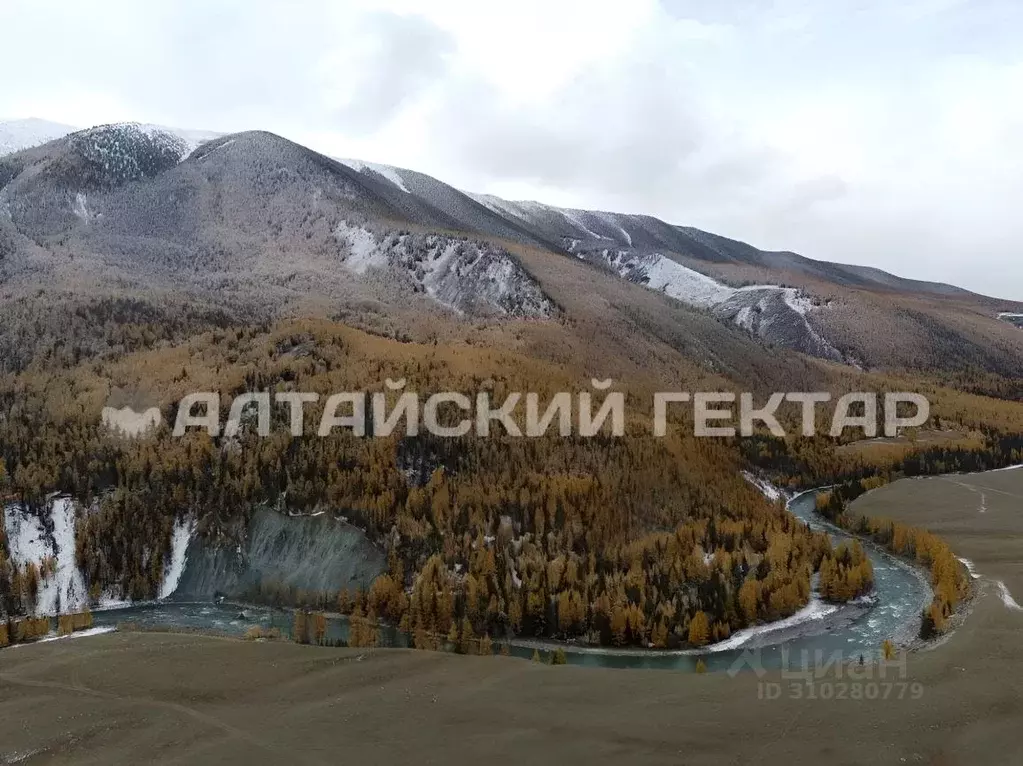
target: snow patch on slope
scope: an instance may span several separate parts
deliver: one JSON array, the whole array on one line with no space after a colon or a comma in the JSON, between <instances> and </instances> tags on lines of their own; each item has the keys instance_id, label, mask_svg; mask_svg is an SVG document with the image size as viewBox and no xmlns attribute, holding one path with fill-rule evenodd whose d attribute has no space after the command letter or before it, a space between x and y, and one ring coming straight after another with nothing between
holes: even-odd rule
<instances>
[{"instance_id":1,"label":"snow patch on slope","mask_svg":"<svg viewBox=\"0 0 1023 766\"><path fill-rule=\"evenodd\" d=\"M89 223L94 218L93 214L88 207L87 197L85 193L79 192L75 194L75 200L72 207L72 213L85 223Z\"/></svg>"},{"instance_id":2,"label":"snow patch on slope","mask_svg":"<svg viewBox=\"0 0 1023 766\"><path fill-rule=\"evenodd\" d=\"M176 521L172 533L170 558L165 568L164 576L159 593L158 598L165 599L171 596L177 588L187 563L187 549L195 531L195 519L182 519Z\"/></svg>"},{"instance_id":3,"label":"snow patch on slope","mask_svg":"<svg viewBox=\"0 0 1023 766\"><path fill-rule=\"evenodd\" d=\"M403 192L410 193L400 173L400 169L390 166L353 159L339 159L338 161L347 166L360 173L370 171L383 177Z\"/></svg>"},{"instance_id":4,"label":"snow patch on slope","mask_svg":"<svg viewBox=\"0 0 1023 766\"><path fill-rule=\"evenodd\" d=\"M517 202L506 200L496 196L466 192L467 196L492 211L501 215L533 222L537 215L546 211L546 207L539 203L524 201Z\"/></svg>"},{"instance_id":5,"label":"snow patch on slope","mask_svg":"<svg viewBox=\"0 0 1023 766\"><path fill-rule=\"evenodd\" d=\"M613 255L609 253L605 258L623 276L636 275L637 281L645 279L645 285L650 289L660 291L679 301L698 307L709 308L724 302L735 295L736 290L726 286L707 276L679 264L661 255L637 257L619 251Z\"/></svg>"},{"instance_id":6,"label":"snow patch on slope","mask_svg":"<svg viewBox=\"0 0 1023 766\"><path fill-rule=\"evenodd\" d=\"M787 493L775 486L765 479L760 478L747 471L743 471L742 475L745 480L754 486L770 501L774 502L788 497Z\"/></svg>"},{"instance_id":7,"label":"snow patch on slope","mask_svg":"<svg viewBox=\"0 0 1023 766\"><path fill-rule=\"evenodd\" d=\"M658 253L639 253L627 250L604 249L597 251L580 251L575 254L581 259L603 263L623 278L664 294L687 305L710 310L717 315L770 342L774 342L814 356L842 361L842 354L814 329L807 318L810 312L818 307L797 289L772 285L755 285L736 288L727 285Z\"/></svg>"},{"instance_id":8,"label":"snow patch on slope","mask_svg":"<svg viewBox=\"0 0 1023 766\"><path fill-rule=\"evenodd\" d=\"M542 227L553 226L561 229L560 234L564 240L597 242L633 247L633 238L620 224L615 213L556 207L533 201L510 201L491 195L465 192L467 196L497 214L515 221ZM601 233L592 227L607 227L606 231L614 233Z\"/></svg>"},{"instance_id":9,"label":"snow patch on slope","mask_svg":"<svg viewBox=\"0 0 1023 766\"><path fill-rule=\"evenodd\" d=\"M346 268L357 274L363 274L370 268L382 268L388 264L387 254L378 244L375 236L365 228L353 225L345 221L340 221L335 229L334 234L337 239L347 244L349 252L344 261Z\"/></svg>"},{"instance_id":10,"label":"snow patch on slope","mask_svg":"<svg viewBox=\"0 0 1023 766\"><path fill-rule=\"evenodd\" d=\"M605 239L604 237L588 228L578 215L568 210L562 210L560 212L561 216L578 229L595 239Z\"/></svg>"},{"instance_id":11,"label":"snow patch on slope","mask_svg":"<svg viewBox=\"0 0 1023 766\"><path fill-rule=\"evenodd\" d=\"M633 243L631 235L615 221L613 214L602 212L595 212L594 215L608 225L618 230L622 236L627 246L632 247Z\"/></svg>"},{"instance_id":12,"label":"snow patch on slope","mask_svg":"<svg viewBox=\"0 0 1023 766\"><path fill-rule=\"evenodd\" d=\"M999 597L1005 606L1009 609L1015 611L1023 611L1023 609L1018 602L1016 602L1004 581L996 580L991 580L997 588ZM971 578L975 580L981 579L982 575L977 572L972 561L966 558L960 557L957 560L965 566Z\"/></svg>"}]
</instances>

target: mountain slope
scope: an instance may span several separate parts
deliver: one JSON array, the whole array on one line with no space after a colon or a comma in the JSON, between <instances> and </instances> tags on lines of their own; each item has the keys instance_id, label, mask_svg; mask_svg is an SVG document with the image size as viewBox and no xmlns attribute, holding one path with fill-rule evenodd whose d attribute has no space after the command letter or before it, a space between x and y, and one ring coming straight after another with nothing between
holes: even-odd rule
<instances>
[{"instance_id":1,"label":"mountain slope","mask_svg":"<svg viewBox=\"0 0 1023 766\"><path fill-rule=\"evenodd\" d=\"M770 253L746 244L648 216L568 209L465 193L419 172L353 160L335 160L269 133L251 132L217 137L128 123L92 128L0 159L0 272L8 285L28 292L39 283L72 291L134 289L141 297L152 292L199 300L206 308L271 317L281 313L320 312L400 334L424 332L461 317L567 319L559 308L573 301L565 291L553 296L558 272L574 290L593 293L602 273L620 281L608 305L624 323L657 307L661 319L643 319L644 331L680 349L698 325L701 347L712 334L699 316L708 316L735 335L831 361L867 368L936 368L963 373L975 368L1003 377L1023 376L1023 334L1000 316L1023 312L1023 304L999 301L950 286L897 277L878 270L816 261L791 253ZM718 360L716 369L736 369L742 365L733 357ZM657 301L640 300L637 289L658 294Z\"/></svg>"},{"instance_id":2,"label":"mountain slope","mask_svg":"<svg viewBox=\"0 0 1023 766\"><path fill-rule=\"evenodd\" d=\"M793 253L762 251L750 245L690 227L672 225L650 216L560 208L536 202L513 202L489 195L463 194L445 184L409 169L348 161L361 172L381 178L405 196L421 196L456 219L461 230L540 246L551 252L572 255L589 264L693 306L704 309L769 343L830 360L871 367L954 365L959 370L975 365L1009 376L1023 369L1018 363L1021 339L998 321L998 313L1023 309L1023 304L989 298L950 285L896 276L875 268L818 261ZM467 205L468 197L505 223L499 226ZM947 354L948 339L959 339L967 354Z\"/></svg>"},{"instance_id":3,"label":"mountain slope","mask_svg":"<svg viewBox=\"0 0 1023 766\"><path fill-rule=\"evenodd\" d=\"M381 178L363 176L343 164L271 134L252 132L209 140L194 150L177 135L139 125L116 125L79 132L51 144L0 159L0 205L9 223L8 240L28 239L3 262L8 277L39 278L33 269L42 266L71 285L88 273L101 282L115 276L142 289L161 287L209 298L229 288L240 303L272 311L305 299L345 303L373 296L390 304L428 300L462 313L549 317L557 311L533 280L504 249L449 232L463 229L459 222L418 197L402 192ZM30 259L32 245L58 257Z\"/></svg>"}]
</instances>

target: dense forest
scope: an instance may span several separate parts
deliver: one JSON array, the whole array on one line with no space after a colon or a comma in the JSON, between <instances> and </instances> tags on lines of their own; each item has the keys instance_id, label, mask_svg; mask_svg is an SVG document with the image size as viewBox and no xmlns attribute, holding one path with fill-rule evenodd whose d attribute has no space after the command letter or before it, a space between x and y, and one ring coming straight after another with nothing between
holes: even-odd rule
<instances>
[{"instance_id":1,"label":"dense forest","mask_svg":"<svg viewBox=\"0 0 1023 766\"><path fill-rule=\"evenodd\" d=\"M833 549L826 534L810 530L743 478L743 469L754 466L790 488L849 482L827 500L824 509L837 522L932 567L938 594L930 617L937 631L962 594L961 583L944 570L941 542L878 520L849 520L842 512L854 487L871 477L989 468L1020 460L1023 442L990 429L957 444L884 453L884 459L842 452L852 439L694 439L684 427L656 439L649 429L650 381L630 382L626 436L516 438L497 431L490 437L378 436L362 439L342 430L317 438L314 413L307 411L306 436L291 438L287 408L275 407L269 437L244 426L237 435L211 437L196 430L174 438L175 404L186 391L214 390L227 400L247 391L381 391L386 378L405 379L407 391L489 391L498 403L509 390L534 391L546 402L557 391L579 388L572 371L515 353L463 344L412 344L376 337L327 321L213 329L178 343L162 332L149 350L126 350L69 365L64 354L56 366L36 362L0 377L0 454L6 467L4 493L34 513L45 508L49 492L65 492L77 500L76 559L91 593L134 599L153 598L159 587L176 518L195 518L199 534L219 545L236 545L240 526L258 506L304 513L324 511L347 518L388 551L389 569L366 593L289 593L294 604L352 614L359 641L370 642L378 620L402 627L422 647L506 639L510 635L574 638L602 645L697 646L725 638L738 629L791 615L807 603L816 572L824 598L845 602L869 592L874 576L858 543ZM101 427L99 413L114 389L142 389L161 409L164 424L145 438L126 439ZM9 615L31 611L39 581L48 575L46 562L17 567L0 536L0 604ZM955 403L939 408L935 418L954 419Z\"/></svg>"}]
</instances>

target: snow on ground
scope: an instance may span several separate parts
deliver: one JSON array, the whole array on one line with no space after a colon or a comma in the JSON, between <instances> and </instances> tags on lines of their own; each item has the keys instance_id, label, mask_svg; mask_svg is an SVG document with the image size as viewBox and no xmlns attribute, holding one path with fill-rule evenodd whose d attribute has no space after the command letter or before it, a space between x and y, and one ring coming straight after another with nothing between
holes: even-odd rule
<instances>
[{"instance_id":1,"label":"snow on ground","mask_svg":"<svg viewBox=\"0 0 1023 766\"><path fill-rule=\"evenodd\" d=\"M999 591L1000 598L1007 608L1016 611L1023 611L1023 609L1013 598L1004 582L1000 581L996 581L996 585Z\"/></svg>"},{"instance_id":2,"label":"snow on ground","mask_svg":"<svg viewBox=\"0 0 1023 766\"><path fill-rule=\"evenodd\" d=\"M54 635L39 639L38 643L50 642L67 639L73 639L104 634L116 631L116 626L101 626L75 632L67 635Z\"/></svg>"},{"instance_id":3,"label":"snow on ground","mask_svg":"<svg viewBox=\"0 0 1023 766\"><path fill-rule=\"evenodd\" d=\"M999 472L1012 471L1016 470L1023 469L1023 464L1015 465L989 471L990 473Z\"/></svg>"},{"instance_id":4,"label":"snow on ground","mask_svg":"<svg viewBox=\"0 0 1023 766\"><path fill-rule=\"evenodd\" d=\"M235 139L230 139L225 141L212 149L205 150L204 152L197 156L197 160L204 160L217 152L217 151L225 149L235 143Z\"/></svg>"},{"instance_id":5,"label":"snow on ground","mask_svg":"<svg viewBox=\"0 0 1023 766\"><path fill-rule=\"evenodd\" d=\"M804 316L815 307L814 303L809 299L802 295L794 288L781 288L783 292L785 303L797 313Z\"/></svg>"},{"instance_id":6,"label":"snow on ground","mask_svg":"<svg viewBox=\"0 0 1023 766\"><path fill-rule=\"evenodd\" d=\"M187 562L187 548L195 530L195 519L182 519L175 522L172 534L170 559L165 568L164 577L159 593L158 598L163 599L167 598L173 594L177 588Z\"/></svg>"},{"instance_id":7,"label":"snow on ground","mask_svg":"<svg viewBox=\"0 0 1023 766\"><path fill-rule=\"evenodd\" d=\"M631 235L617 223L612 214L603 212L595 212L594 215L601 220L617 229L622 235L629 247L632 247L633 244Z\"/></svg>"},{"instance_id":8,"label":"snow on ground","mask_svg":"<svg viewBox=\"0 0 1023 766\"><path fill-rule=\"evenodd\" d=\"M1016 602L1004 581L992 580L996 587L1000 598L1005 606L1009 609L1015 611L1023 611L1023 608ZM973 562L965 558L959 557L958 561L964 565L968 571L972 579L977 580L983 578L980 574L976 572Z\"/></svg>"},{"instance_id":9,"label":"snow on ground","mask_svg":"<svg viewBox=\"0 0 1023 766\"><path fill-rule=\"evenodd\" d=\"M477 309L519 316L544 317L552 315L556 309L532 277L503 250L463 239L434 235L415 235L392 232L381 235L346 221L340 221L334 231L334 236L348 251L342 255L344 267L360 276L372 268L389 268L402 270L419 284L433 300L461 314L468 310Z\"/></svg>"},{"instance_id":10,"label":"snow on ground","mask_svg":"<svg viewBox=\"0 0 1023 766\"><path fill-rule=\"evenodd\" d=\"M975 571L975 565L971 560L961 557L957 560L964 565L969 573L972 579L979 579L980 575Z\"/></svg>"},{"instance_id":11,"label":"snow on ground","mask_svg":"<svg viewBox=\"0 0 1023 766\"><path fill-rule=\"evenodd\" d=\"M828 358L841 359L842 355L814 329L807 319L810 312L819 308L813 301L795 288L761 284L734 288L658 253L639 254L634 251L605 249L597 255L620 276L694 307L709 309L721 316L730 318L736 324L750 332L755 332L769 340L777 340L769 329L780 319L784 325L800 322L811 353ZM586 252L577 252L578 257L585 258Z\"/></svg>"},{"instance_id":12,"label":"snow on ground","mask_svg":"<svg viewBox=\"0 0 1023 766\"><path fill-rule=\"evenodd\" d=\"M709 308L724 302L735 294L736 290L720 283L707 276L660 255L650 256L650 263L645 267L646 285L650 289L662 291L671 297L694 306Z\"/></svg>"},{"instance_id":13,"label":"snow on ground","mask_svg":"<svg viewBox=\"0 0 1023 766\"><path fill-rule=\"evenodd\" d=\"M743 470L742 475L745 480L752 484L771 501L777 501L786 497L786 493L769 482L756 476L749 472Z\"/></svg>"},{"instance_id":14,"label":"snow on ground","mask_svg":"<svg viewBox=\"0 0 1023 766\"><path fill-rule=\"evenodd\" d=\"M354 159L339 159L338 161L351 168L357 172L362 173L368 170L382 176L405 193L410 193L408 188L407 188L398 168L391 166L367 162Z\"/></svg>"},{"instance_id":15,"label":"snow on ground","mask_svg":"<svg viewBox=\"0 0 1023 766\"><path fill-rule=\"evenodd\" d=\"M492 195L464 192L473 200L494 212L500 215L521 220L534 225L542 224L542 217L551 213L552 209L541 203L529 201L511 201Z\"/></svg>"},{"instance_id":16,"label":"snow on ground","mask_svg":"<svg viewBox=\"0 0 1023 766\"><path fill-rule=\"evenodd\" d=\"M606 238L588 228L582 220L574 211L564 210L559 211L566 221L578 229L584 232L591 237L595 239L606 239Z\"/></svg>"},{"instance_id":17,"label":"snow on ground","mask_svg":"<svg viewBox=\"0 0 1023 766\"><path fill-rule=\"evenodd\" d=\"M711 653L739 648L753 638L780 630L787 629L810 622L826 618L838 610L839 606L824 602L814 593L809 603L805 607L789 617L781 620L738 631L725 640L712 645L708 649Z\"/></svg>"},{"instance_id":18,"label":"snow on ground","mask_svg":"<svg viewBox=\"0 0 1023 766\"><path fill-rule=\"evenodd\" d=\"M52 500L48 510L53 527L52 537L47 533L41 520L36 515L27 513L18 505L7 505L4 510L4 522L12 559L23 567L30 561L40 566L44 559L51 557L56 561L56 571L41 582L35 606L35 614L48 615L80 609L88 603L88 597L83 578L75 562L75 507L72 499L59 497Z\"/></svg>"},{"instance_id":19,"label":"snow on ground","mask_svg":"<svg viewBox=\"0 0 1023 766\"><path fill-rule=\"evenodd\" d=\"M657 253L638 255L632 252L605 250L603 255L608 264L624 277L643 277L648 288L660 291L680 301L697 307L712 308L720 305L742 293L765 292L781 295L785 304L796 313L803 317L816 306L796 288L781 287L776 285L754 285L737 288L730 287L708 276Z\"/></svg>"},{"instance_id":20,"label":"snow on ground","mask_svg":"<svg viewBox=\"0 0 1023 766\"><path fill-rule=\"evenodd\" d=\"M997 316L1001 319L1023 319L1023 314L1019 313L1006 312L1002 312Z\"/></svg>"}]
</instances>

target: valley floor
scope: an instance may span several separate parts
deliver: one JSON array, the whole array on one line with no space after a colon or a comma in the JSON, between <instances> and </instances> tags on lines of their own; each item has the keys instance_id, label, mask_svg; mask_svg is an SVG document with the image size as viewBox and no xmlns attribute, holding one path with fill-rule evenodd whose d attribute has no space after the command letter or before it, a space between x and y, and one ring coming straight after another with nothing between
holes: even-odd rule
<instances>
[{"instance_id":1,"label":"valley floor","mask_svg":"<svg viewBox=\"0 0 1023 766\"><path fill-rule=\"evenodd\" d=\"M878 699L823 699L821 681L815 699L794 690L778 673L729 675L546 666L511 658L483 658L401 650L332 649L182 635L119 633L14 648L0 652L0 763L359 763L525 763L818 764L1013 764L1023 762L1019 723L1023 716L1023 651L1019 639L1023 616L1004 596L1023 597L1018 541L1023 533L1023 470L985 475L904 481L864 496L853 509L893 517L939 531L979 574L979 592L965 625L938 647L909 655L905 683L919 685L917 699L896 686ZM760 699L758 683L780 682L778 699Z\"/></svg>"}]
</instances>

